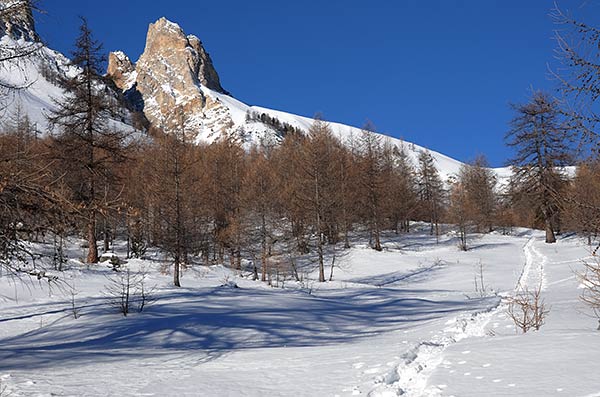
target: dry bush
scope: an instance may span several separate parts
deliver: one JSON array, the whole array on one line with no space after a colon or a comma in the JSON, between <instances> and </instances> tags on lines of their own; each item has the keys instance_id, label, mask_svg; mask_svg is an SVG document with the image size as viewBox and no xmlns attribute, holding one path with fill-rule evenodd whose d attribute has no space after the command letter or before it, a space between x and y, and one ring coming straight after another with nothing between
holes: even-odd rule
<instances>
[{"instance_id":1,"label":"dry bush","mask_svg":"<svg viewBox=\"0 0 600 397\"><path fill-rule=\"evenodd\" d=\"M147 283L148 272L145 269L135 272L130 271L129 267L124 271L119 271L113 276L107 277L108 283L105 287L105 293L109 300L110 305L116 307L124 316L128 315L134 306L137 311L142 312L146 306L155 301L154 295L155 287L148 288Z\"/></svg>"},{"instance_id":2,"label":"dry bush","mask_svg":"<svg viewBox=\"0 0 600 397\"><path fill-rule=\"evenodd\" d=\"M581 282L585 287L580 297L583 302L591 308L594 314L598 319L599 323L598 330L600 330L600 258L595 257L593 262L584 261L584 271L578 275Z\"/></svg>"},{"instance_id":3,"label":"dry bush","mask_svg":"<svg viewBox=\"0 0 600 397\"><path fill-rule=\"evenodd\" d=\"M513 321L518 329L525 333L532 329L539 330L544 323L546 317L549 312L549 307L545 305L544 299L541 296L541 285L531 292L527 287L520 286L514 297L510 298L507 312L509 316Z\"/></svg>"}]
</instances>

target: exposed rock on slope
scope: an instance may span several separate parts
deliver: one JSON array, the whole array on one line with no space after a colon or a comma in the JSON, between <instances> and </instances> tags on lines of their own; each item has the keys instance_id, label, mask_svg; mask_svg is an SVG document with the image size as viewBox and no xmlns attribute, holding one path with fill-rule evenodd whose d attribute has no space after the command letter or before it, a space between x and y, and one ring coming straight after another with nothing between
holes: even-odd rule
<instances>
[{"instance_id":1,"label":"exposed rock on slope","mask_svg":"<svg viewBox=\"0 0 600 397\"><path fill-rule=\"evenodd\" d=\"M122 52L118 51L119 52L111 52L109 55L107 75L112 79L117 87L124 91L130 88L134 81L130 80L136 76L132 73L135 71L135 67L129 58Z\"/></svg>"},{"instance_id":2,"label":"exposed rock on slope","mask_svg":"<svg viewBox=\"0 0 600 397\"><path fill-rule=\"evenodd\" d=\"M217 73L208 54L197 37L185 34L177 24L162 18L149 26L145 50L135 65L121 52L112 53L109 59L109 74L118 86L130 97L132 92L138 93L144 114L152 124L163 127L167 131L184 127L187 139L197 142L211 142L224 134L236 136L247 146L264 142L277 142L290 130L309 130L311 119L269 109L247 105L230 96L222 87ZM437 153L432 153L442 174L448 175L458 172L460 162ZM360 134L360 129L331 122L332 129L344 140ZM402 146L415 163L421 147L413 144L406 144L401 140L390 138L397 146Z\"/></svg>"},{"instance_id":3,"label":"exposed rock on slope","mask_svg":"<svg viewBox=\"0 0 600 397\"><path fill-rule=\"evenodd\" d=\"M36 32L32 11L29 0L0 0L0 36L8 36L14 40L18 40L22 39L26 41L33 42L39 41L39 37Z\"/></svg>"},{"instance_id":4,"label":"exposed rock on slope","mask_svg":"<svg viewBox=\"0 0 600 397\"><path fill-rule=\"evenodd\" d=\"M217 134L231 129L234 125L229 113L216 99L206 95L200 87L204 87L217 93L228 94L222 87L217 73L208 54L197 37L185 34L180 27L164 18L150 25L148 32L145 50L134 66L126 55L121 52L110 53L108 74L119 88L125 91L134 90L141 94L144 113L150 122L167 130L184 127L186 131L192 131L191 138L197 140L199 132L204 131L203 138L209 138L213 132Z\"/></svg>"}]
</instances>

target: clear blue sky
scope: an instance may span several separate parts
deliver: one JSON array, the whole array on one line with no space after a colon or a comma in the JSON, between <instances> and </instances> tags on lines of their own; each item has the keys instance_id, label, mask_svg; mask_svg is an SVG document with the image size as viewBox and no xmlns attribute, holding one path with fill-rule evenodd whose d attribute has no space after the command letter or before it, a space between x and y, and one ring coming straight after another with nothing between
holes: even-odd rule
<instances>
[{"instance_id":1,"label":"clear blue sky","mask_svg":"<svg viewBox=\"0 0 600 397\"><path fill-rule=\"evenodd\" d=\"M104 43L106 50L123 50L135 61L143 50L148 24L163 16L180 24L186 32L200 37L211 55L224 87L244 102L308 116L320 112L329 120L360 126L369 118L381 132L414 142L464 161L484 153L494 166L501 166L510 155L502 141L511 115L508 103L526 101L530 87L552 89L556 83L549 81L547 65L553 63L553 23L548 16L553 0L445 0L359 1L355 0L251 1L179 1L105 0L98 2L75 0L41 0L47 15L38 15L38 31L53 49L68 53L77 33L79 15L85 16L98 39ZM558 5L595 24L600 18L600 0L558 0Z\"/></svg>"}]
</instances>

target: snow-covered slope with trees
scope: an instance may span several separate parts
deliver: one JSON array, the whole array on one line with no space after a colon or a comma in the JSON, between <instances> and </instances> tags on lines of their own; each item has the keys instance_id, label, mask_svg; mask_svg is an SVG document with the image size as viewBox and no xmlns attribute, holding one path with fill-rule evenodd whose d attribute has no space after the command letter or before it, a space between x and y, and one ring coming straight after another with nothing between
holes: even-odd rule
<instances>
[{"instance_id":1,"label":"snow-covered slope with trees","mask_svg":"<svg viewBox=\"0 0 600 397\"><path fill-rule=\"evenodd\" d=\"M23 283L3 274L0 279L0 391L9 396L60 395L119 396L373 396L597 396L600 391L597 380L599 347L596 320L578 297L582 290L576 272L583 270L582 261L594 261L584 243L576 237L561 238L556 245L544 245L543 233L519 228L511 237L496 233L473 236L473 249L465 253L456 249L456 237L449 229L437 243L424 226L414 225L413 234L384 236L382 253L370 249L361 235L353 237L353 249L338 249L333 282L315 283L316 269L308 256L298 259L303 282L274 280L272 286L251 279L251 273L232 271L221 266L193 267L183 273L183 288L172 288L170 276L160 272L165 263L158 251L149 252L146 259L130 259L125 266L134 274L145 271L147 288L156 287L152 294L156 300L141 313L137 312L138 299L132 300L133 311L125 318L113 304L116 298L106 290L110 282L124 273L114 273L106 262L91 269L76 259L83 254L79 240L71 240L65 253L70 257L59 284L48 290L48 282L28 279ZM550 311L540 331L521 334L507 315L508 304L521 286L535 289L540 285ZM124 242L116 245L115 254L124 257ZM329 246L326 262L330 263L335 251Z\"/></svg>"}]
</instances>

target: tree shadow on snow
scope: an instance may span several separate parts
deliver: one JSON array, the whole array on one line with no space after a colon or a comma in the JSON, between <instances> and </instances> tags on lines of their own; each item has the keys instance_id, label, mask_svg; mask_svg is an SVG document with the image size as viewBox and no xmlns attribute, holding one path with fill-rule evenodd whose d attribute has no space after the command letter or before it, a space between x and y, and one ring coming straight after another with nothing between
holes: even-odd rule
<instances>
[{"instance_id":1,"label":"tree shadow on snow","mask_svg":"<svg viewBox=\"0 0 600 397\"><path fill-rule=\"evenodd\" d=\"M235 350L264 348L321 346L347 343L360 338L413 326L415 322L432 320L467 310L482 310L491 304L490 299L430 300L416 297L430 295L436 291L387 289L342 289L331 291L327 297L319 297L298 291L221 288L179 290L160 295L160 300L143 313L133 313L125 318L109 312L104 304L90 304L78 320L66 318L53 324L21 335L0 340L0 371L13 370L26 370L56 366L74 366L131 359L162 359L179 355L193 362L211 360Z\"/></svg>"}]
</instances>

